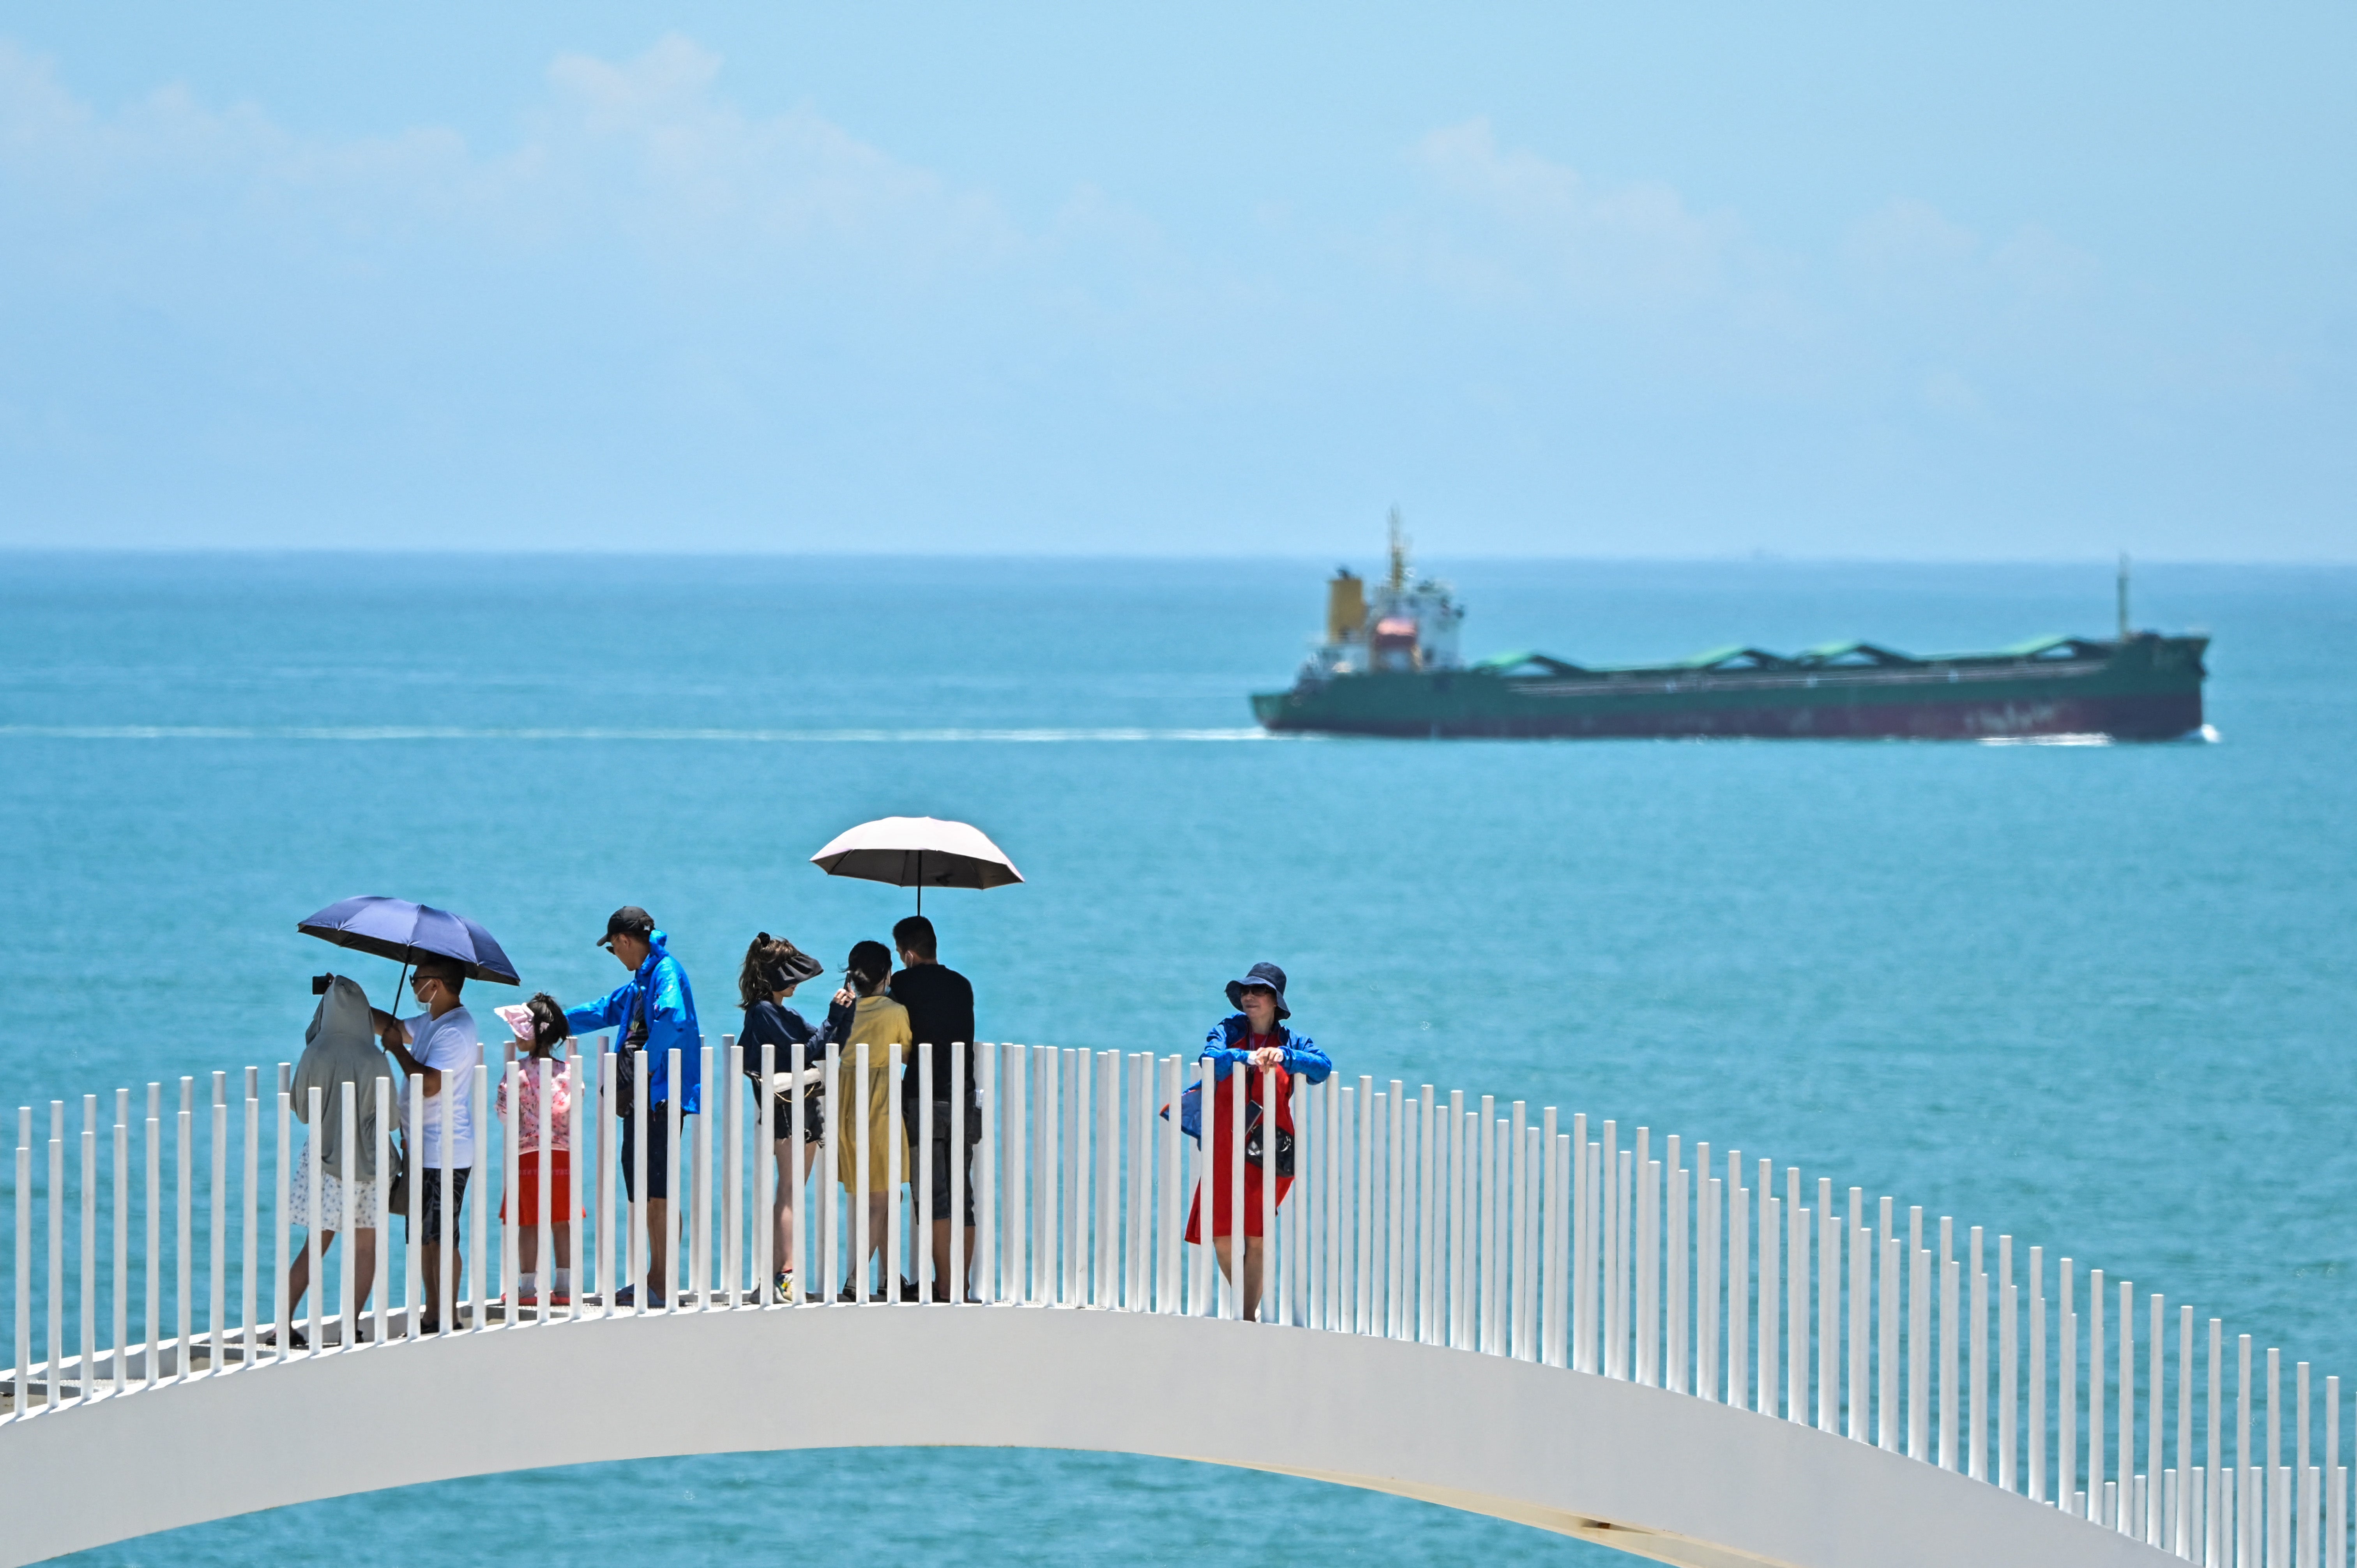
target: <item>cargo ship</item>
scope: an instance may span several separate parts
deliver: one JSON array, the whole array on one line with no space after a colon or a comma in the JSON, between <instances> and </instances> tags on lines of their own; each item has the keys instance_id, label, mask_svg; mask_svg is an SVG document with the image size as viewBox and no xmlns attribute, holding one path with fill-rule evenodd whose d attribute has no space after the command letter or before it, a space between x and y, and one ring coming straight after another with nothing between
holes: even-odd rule
<instances>
[{"instance_id":1,"label":"cargo ship","mask_svg":"<svg viewBox=\"0 0 2357 1568\"><path fill-rule=\"evenodd\" d=\"M1329 582L1326 631L1289 690L1252 695L1254 715L1267 731L1415 737L1671 737L1996 739L2073 736L2164 741L2202 733L2205 638L2129 630L2126 562L2119 573L2119 632L2111 639L2048 636L1992 652L1913 655L1874 642L1839 641L1787 656L1739 643L1656 666L1587 665L1534 651L1502 653L1465 664L1457 651L1463 610L1447 584L1413 573L1394 514L1387 578L1373 586L1344 568Z\"/></svg>"}]
</instances>

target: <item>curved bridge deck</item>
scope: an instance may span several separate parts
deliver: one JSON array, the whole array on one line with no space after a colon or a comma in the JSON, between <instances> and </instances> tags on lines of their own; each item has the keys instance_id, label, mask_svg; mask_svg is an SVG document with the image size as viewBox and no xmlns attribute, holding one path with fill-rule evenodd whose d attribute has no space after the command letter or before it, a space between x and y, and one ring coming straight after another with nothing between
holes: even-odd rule
<instances>
[{"instance_id":1,"label":"curved bridge deck","mask_svg":"<svg viewBox=\"0 0 2357 1568\"><path fill-rule=\"evenodd\" d=\"M142 1119L124 1090L103 1125L93 1096L71 1138L58 1101L44 1144L22 1111L11 1217L13 1365L0 1396L0 1566L264 1507L487 1471L660 1455L845 1445L1024 1445L1154 1454L1318 1477L1512 1519L1669 1563L2123 1564L2175 1558L2238 1568L2315 1568L2351 1561L2337 1386L2266 1353L2264 1384L2248 1340L2043 1251L1801 1177L1741 1157L1619 1126L1366 1079L1294 1090L1297 1179L1280 1208L1232 1150L1214 1165L1160 1112L1201 1069L1178 1058L987 1045L863 1070L914 1074L952 1099L970 1071L983 1114L971 1167L980 1228L952 1230L951 1274L971 1274L975 1302L820 1304L873 1243L922 1287L932 1283L927 1224L901 1196L877 1238L824 1181L805 1200L793 1302L771 1300L769 1212L777 1179L769 1096L722 1092L673 1139L676 1247L669 1308L606 1306L646 1266L646 1214L617 1184L613 1057L594 1051L554 1068L574 1079L577 1301L534 1310L499 1304L516 1273L516 1130L504 1124L444 1244L468 1284L437 1334L406 1333L421 1284L419 1251L391 1235L387 1275L363 1308L341 1245L299 1319L285 1305L296 1108L257 1071L214 1075L209 1106L184 1078L173 1116L154 1084ZM1205 1176L1259 1211L1269 1241L1263 1322L1243 1321L1238 1291L1181 1232L1188 1201ZM281 1441L360 1407L393 1424L367 1455ZM931 1092L918 1094L927 1125L885 1142L891 1176L931 1191ZM706 1084L742 1084L733 1042L707 1048ZM1243 1076L1197 1086L1234 1108ZM1253 1155L1274 1178L1281 1145Z\"/></svg>"}]
</instances>

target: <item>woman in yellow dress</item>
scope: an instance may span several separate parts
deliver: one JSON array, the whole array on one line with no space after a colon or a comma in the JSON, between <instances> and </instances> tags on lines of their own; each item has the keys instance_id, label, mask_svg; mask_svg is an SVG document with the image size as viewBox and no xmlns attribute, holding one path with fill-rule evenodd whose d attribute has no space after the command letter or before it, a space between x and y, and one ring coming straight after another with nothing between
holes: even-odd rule
<instances>
[{"instance_id":1,"label":"woman in yellow dress","mask_svg":"<svg viewBox=\"0 0 2357 1568\"><path fill-rule=\"evenodd\" d=\"M866 1194L870 1257L880 1253L886 1242L888 1209L898 1195L889 1184L889 1148L893 1132L891 1111L899 1097L892 1092L891 1064L909 1061L914 1038L906 1009L884 993L890 975L891 954L882 942L866 940L852 947L847 964L849 1018L843 1027L835 1104L846 1109L858 1102L857 1046L869 1047L865 1122L867 1145L866 1181L859 1178L859 1118L845 1113L837 1127L836 1176L848 1195ZM901 1130L899 1165L905 1182L911 1167L906 1128ZM888 1263L882 1273L888 1280L895 1267ZM880 1282L871 1299L887 1288ZM853 1294L846 1281L844 1299ZM865 1271L865 1259L854 1266Z\"/></svg>"}]
</instances>

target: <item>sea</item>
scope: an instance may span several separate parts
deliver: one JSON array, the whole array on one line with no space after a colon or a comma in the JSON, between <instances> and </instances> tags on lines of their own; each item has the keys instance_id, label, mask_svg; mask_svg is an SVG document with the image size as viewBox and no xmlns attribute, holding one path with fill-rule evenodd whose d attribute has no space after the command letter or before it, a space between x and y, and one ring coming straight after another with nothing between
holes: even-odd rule
<instances>
[{"instance_id":1,"label":"sea","mask_svg":"<svg viewBox=\"0 0 2357 1568\"><path fill-rule=\"evenodd\" d=\"M1222 983L1258 960L1284 966L1297 1018L1348 1074L1469 1089L1711 1142L2081 1259L2328 1370L2357 1375L2357 570L2150 564L2135 578L2136 624L2212 635L2206 737L2139 746L1848 742L1450 742L1265 737L1246 697L1288 683L1321 615L1327 561L23 553L0 555L0 1100L7 1108L296 1056L322 969L389 993L394 968L298 936L297 918L345 895L387 893L463 910L494 931L532 987L580 999L619 978L593 943L618 904L653 910L698 985L708 1028L725 1028L736 963L755 929L781 933L832 962L912 908L908 891L825 876L808 857L845 827L896 812L971 821L1020 866L1021 886L929 897L946 961L974 979L985 1038L1188 1052L1225 1008ZM1605 1563L1605 1551L1526 1528L1321 1483L1140 1457L1043 1451L815 1450L532 1471L339 1499L217 1522L84 1554L81 1565L768 1563ZM2112 565L1433 560L1467 604L1467 654L1531 648L1581 660L1641 661L1739 641L1781 650L1853 637L1928 652L2113 628ZM287 1431L285 1443L371 1442L369 1411L339 1431Z\"/></svg>"}]
</instances>

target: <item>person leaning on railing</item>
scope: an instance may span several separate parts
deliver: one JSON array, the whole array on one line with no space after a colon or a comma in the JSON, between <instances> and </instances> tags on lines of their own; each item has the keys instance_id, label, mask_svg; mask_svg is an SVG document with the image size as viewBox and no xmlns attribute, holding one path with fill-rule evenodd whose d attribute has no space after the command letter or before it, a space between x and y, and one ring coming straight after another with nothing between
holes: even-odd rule
<instances>
[{"instance_id":1,"label":"person leaning on railing","mask_svg":"<svg viewBox=\"0 0 2357 1568\"><path fill-rule=\"evenodd\" d=\"M1329 1078L1332 1064L1308 1036L1289 1027L1285 972L1274 963L1261 962L1226 986L1227 998L1240 1011L1213 1026L1200 1058L1215 1063L1212 1105L1204 1109L1210 1173L1213 1189L1212 1227L1214 1250L1223 1276L1234 1279L1232 1160L1237 1134L1229 1076L1240 1067L1246 1069L1246 1136L1243 1187L1244 1251L1241 1312L1247 1320L1255 1317L1263 1285L1263 1164L1259 1141L1272 1114L1277 1131L1275 1205L1281 1205L1293 1179L1290 1171L1294 1127L1290 1092L1295 1079L1312 1086ZM1200 1244L1200 1183L1189 1212L1185 1240Z\"/></svg>"},{"instance_id":2,"label":"person leaning on railing","mask_svg":"<svg viewBox=\"0 0 2357 1568\"><path fill-rule=\"evenodd\" d=\"M888 1208L897 1196L888 1183L892 1116L889 1086L893 1047L899 1047L903 1061L912 1054L913 1036L907 1010L885 993L891 972L891 953L882 943L870 940L855 943L846 959L846 985L829 1012L828 1036L841 1043L835 1097L840 1123L836 1129L836 1177L855 1202L864 1193L868 1222L868 1257L877 1256L886 1244ZM856 1047L868 1046L867 1093L864 1111L857 1102ZM866 1170L860 1172L858 1124L863 1116L868 1131ZM881 1299L893 1286L893 1263L887 1262L874 1295ZM906 1131L899 1155L904 1181L910 1168ZM914 1284L903 1280L898 1284L903 1298L914 1299ZM846 1280L842 1299L854 1299L854 1286ZM855 1261L854 1270L866 1271L866 1257Z\"/></svg>"},{"instance_id":3,"label":"person leaning on railing","mask_svg":"<svg viewBox=\"0 0 2357 1568\"><path fill-rule=\"evenodd\" d=\"M775 1266L772 1283L775 1301L792 1301L798 1199L824 1136L823 1039L799 1011L784 1004L801 984L822 974L823 965L787 940L760 931L749 945L740 969L739 993L745 1018L739 1037L744 1071L754 1080L756 1092L772 1095L771 1134L778 1175L772 1215ZM802 1108L802 1169L793 1169L793 1116L797 1091ZM761 1082L763 1046L770 1047L769 1082Z\"/></svg>"},{"instance_id":4,"label":"person leaning on railing","mask_svg":"<svg viewBox=\"0 0 2357 1568\"><path fill-rule=\"evenodd\" d=\"M296 1117L308 1122L311 1089L320 1090L320 1124L312 1128L289 1187L288 1222L300 1229L319 1230L318 1253L323 1268L345 1211L345 1184L351 1181L354 1312L370 1300L376 1264L378 1230L376 1142L378 1079L389 1072L385 1058L374 1042L371 1005L359 983L348 978L331 974L307 1033L305 1048L294 1072L289 1100ZM310 1248L297 1250L288 1273L288 1318L291 1325L309 1285ZM341 1133L341 1086L353 1085L355 1114L353 1147L344 1147ZM320 1213L314 1217L309 1208L312 1170L317 1164ZM300 1348L307 1343L299 1330L293 1330L290 1344Z\"/></svg>"},{"instance_id":5,"label":"person leaning on railing","mask_svg":"<svg viewBox=\"0 0 2357 1568\"><path fill-rule=\"evenodd\" d=\"M599 940L632 977L598 1002L567 1009L565 1019L575 1038L613 1027L621 1029L619 1071L646 1071L646 1134L648 1271L645 1283L651 1305L663 1305L670 1275L669 1155L670 1052L679 1051L681 1077L679 1102L683 1116L699 1112L702 1035L686 972L667 950L667 938L642 907L624 906L610 915L607 934ZM623 1123L618 1164L628 1195L636 1202L634 1169L636 1141L632 1098L619 1094L616 1107ZM615 1305L636 1305L634 1285L625 1284L617 1289Z\"/></svg>"},{"instance_id":6,"label":"person leaning on railing","mask_svg":"<svg viewBox=\"0 0 2357 1568\"><path fill-rule=\"evenodd\" d=\"M967 1059L963 1105L954 1104L953 1045L971 1047L975 1035L974 990L966 977L939 961L936 933L931 922L920 915L902 918L892 929L901 967L889 983L888 993L908 1010L913 1039L931 1046L931 1185L928 1192L918 1192L923 1161L913 1156L908 1179L929 1216L934 1300L950 1300L952 1186L963 1190L963 1258L970 1276L975 1255L972 1155L981 1132L981 1115L970 1054ZM903 1124L913 1151L922 1132L920 1064L911 1058L903 1076ZM963 1153L963 1178L952 1182L952 1117L963 1122L956 1144Z\"/></svg>"}]
</instances>

